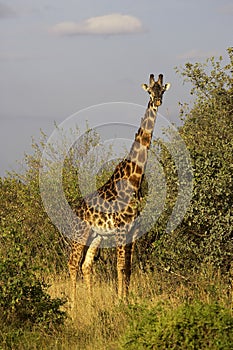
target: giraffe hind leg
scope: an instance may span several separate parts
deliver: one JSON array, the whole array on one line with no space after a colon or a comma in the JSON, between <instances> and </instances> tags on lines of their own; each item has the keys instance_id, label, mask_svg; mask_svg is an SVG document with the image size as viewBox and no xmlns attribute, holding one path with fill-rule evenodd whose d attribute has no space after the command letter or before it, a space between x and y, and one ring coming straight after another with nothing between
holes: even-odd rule
<instances>
[{"instance_id":1,"label":"giraffe hind leg","mask_svg":"<svg viewBox=\"0 0 233 350\"><path fill-rule=\"evenodd\" d=\"M76 299L76 289L77 279L77 275L81 273L81 263L84 255L85 249L85 245L80 244L76 242L73 242L72 247L72 248L68 264L69 271L71 282L71 303L72 307L74 307Z\"/></svg>"},{"instance_id":2,"label":"giraffe hind leg","mask_svg":"<svg viewBox=\"0 0 233 350\"><path fill-rule=\"evenodd\" d=\"M102 240L102 237L100 236L96 236L92 241L87 251L84 261L82 265L82 270L84 278L85 283L90 293L92 290L92 269L94 261L95 256L98 250Z\"/></svg>"}]
</instances>

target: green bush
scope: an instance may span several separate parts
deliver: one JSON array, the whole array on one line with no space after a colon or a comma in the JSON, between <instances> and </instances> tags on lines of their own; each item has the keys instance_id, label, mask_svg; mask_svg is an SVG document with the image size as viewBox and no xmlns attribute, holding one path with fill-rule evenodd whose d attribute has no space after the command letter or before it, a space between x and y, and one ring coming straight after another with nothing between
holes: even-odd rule
<instances>
[{"instance_id":1,"label":"green bush","mask_svg":"<svg viewBox=\"0 0 233 350\"><path fill-rule=\"evenodd\" d=\"M12 239L6 240L1 234L0 239L0 253L4 255L15 243L20 242L24 243L26 240L27 248L27 259L29 264L43 267L48 273L61 271L66 265L67 261L65 251L64 241L62 236L49 219L43 207L42 201L40 197L37 169L35 167L34 174L30 173L31 179L27 179L28 174L22 175L13 174L5 178L0 178L0 227L1 233L5 233L5 237L8 232L17 232L17 239L13 234Z\"/></svg>"},{"instance_id":2,"label":"green bush","mask_svg":"<svg viewBox=\"0 0 233 350\"><path fill-rule=\"evenodd\" d=\"M167 306L159 304L151 309L144 307L135 307L129 312L132 320L129 329L123 337L122 345L122 349L158 349L162 350L169 349L196 349L229 350L233 348L233 318L229 311L217 303L211 304L205 304L201 302L193 302L195 303L181 305L175 309L171 309Z\"/></svg>"},{"instance_id":3,"label":"green bush","mask_svg":"<svg viewBox=\"0 0 233 350\"><path fill-rule=\"evenodd\" d=\"M33 326L38 325L45 330L54 329L63 323L66 317L66 313L59 309L66 301L58 298L53 300L46 291L47 285L38 278L39 272L39 268L29 264L27 248L28 244L26 239L22 240L22 238L18 232L12 230L8 232L2 232L1 239L2 244L1 247L8 246L8 250L4 253L2 250L2 258L0 261L0 274L1 278L0 287L0 319L3 324L20 328L30 328ZM11 246L9 244L10 240Z\"/></svg>"}]
</instances>

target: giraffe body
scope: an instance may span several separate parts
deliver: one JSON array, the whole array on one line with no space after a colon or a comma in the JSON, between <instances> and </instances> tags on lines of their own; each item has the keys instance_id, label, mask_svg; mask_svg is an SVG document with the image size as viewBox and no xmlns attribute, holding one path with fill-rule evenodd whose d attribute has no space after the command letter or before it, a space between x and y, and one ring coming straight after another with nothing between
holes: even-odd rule
<instances>
[{"instance_id":1,"label":"giraffe body","mask_svg":"<svg viewBox=\"0 0 233 350\"><path fill-rule=\"evenodd\" d=\"M138 228L135 223L139 213L137 202L140 200L140 189L147 161L148 151L150 146L155 123L158 106L162 104L163 93L169 88L169 84L163 85L163 77L161 73L156 82L153 75L152 73L150 76L149 86L145 84L141 86L149 93L150 97L149 103L129 153L127 157L118 164L109 180L95 192L85 197L79 204L75 210L76 215L80 219L74 229L72 249L69 261L69 269L72 282L72 296L73 302L75 301L77 272L81 272L90 291L92 286L91 279L92 267L96 253L103 240L110 237L114 238L117 252L118 293L119 297L127 297L131 272L131 266L133 243L137 233Z\"/></svg>"}]
</instances>

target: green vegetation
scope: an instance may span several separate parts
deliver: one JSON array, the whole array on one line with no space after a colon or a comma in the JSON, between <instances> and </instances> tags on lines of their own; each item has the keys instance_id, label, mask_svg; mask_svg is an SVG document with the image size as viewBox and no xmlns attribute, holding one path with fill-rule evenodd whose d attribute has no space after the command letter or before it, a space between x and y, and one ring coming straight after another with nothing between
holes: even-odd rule
<instances>
[{"instance_id":1,"label":"green vegetation","mask_svg":"<svg viewBox=\"0 0 233 350\"><path fill-rule=\"evenodd\" d=\"M151 308L139 306L139 307L134 306L131 311L131 325L129 330L124 337L122 349L136 350L147 349L162 349L160 350L175 349L179 350L186 349L231 349L233 345L233 318L229 310L224 308L216 303L212 304L206 304L202 302L196 302L189 304L184 304L176 308L169 308L169 305L158 303L155 307Z\"/></svg>"},{"instance_id":2,"label":"green vegetation","mask_svg":"<svg viewBox=\"0 0 233 350\"><path fill-rule=\"evenodd\" d=\"M27 240L23 241L16 230L10 232L2 233L2 239L4 242L9 241L7 252L0 263L0 273L1 277L0 294L0 302L1 318L4 323L7 324L18 326L23 323L28 325L29 329L33 325L37 324L46 329L62 324L65 318L65 313L59 309L65 302L60 299L51 299L50 295L46 292L47 285L39 280L36 275L38 268L35 266L28 266L28 247Z\"/></svg>"},{"instance_id":3,"label":"green vegetation","mask_svg":"<svg viewBox=\"0 0 233 350\"><path fill-rule=\"evenodd\" d=\"M67 262L69 246L52 223L44 210L39 191L39 174L40 160L47 138L43 133L40 143L33 143L34 154L25 158L25 169L21 174L11 173L0 181L0 215L1 219L0 254L0 349L147 349L231 349L233 345L232 291L233 263L232 167L233 163L232 117L233 109L233 48L228 51L229 63L224 65L223 59L210 58L206 63L188 63L177 71L184 79L192 84L191 94L195 97L194 106L181 105L181 116L184 120L180 133L191 155L194 176L193 195L188 211L179 226L170 233L166 233L167 223L175 204L180 182L173 159L165 145L161 145L160 162L166 177L167 191L164 211L152 229L138 240L135 248L134 269L128 306L117 300L115 289L115 257L113 249L105 249L100 252L100 258L95 264L96 284L94 299L88 297L82 282L78 284L78 309L71 312L67 301L70 286L67 274ZM81 197L77 179L82 176L80 166L72 149L65 161L63 183L68 201L73 207ZM90 129L77 152L84 156L98 141L98 137ZM98 184L103 183L109 174L109 169L98 175ZM153 198L153 193L147 193L146 180L142 189ZM51 148L51 155L60 162L59 154L54 154Z\"/></svg>"}]
</instances>

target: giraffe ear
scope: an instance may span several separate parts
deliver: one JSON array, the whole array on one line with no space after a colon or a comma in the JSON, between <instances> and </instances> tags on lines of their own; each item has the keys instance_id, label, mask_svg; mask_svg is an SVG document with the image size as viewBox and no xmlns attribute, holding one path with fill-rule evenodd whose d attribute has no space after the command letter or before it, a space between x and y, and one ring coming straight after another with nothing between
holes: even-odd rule
<instances>
[{"instance_id":1,"label":"giraffe ear","mask_svg":"<svg viewBox=\"0 0 233 350\"><path fill-rule=\"evenodd\" d=\"M164 91L166 91L170 89L171 84L170 83L166 83L168 84L165 84L164 89Z\"/></svg>"},{"instance_id":2,"label":"giraffe ear","mask_svg":"<svg viewBox=\"0 0 233 350\"><path fill-rule=\"evenodd\" d=\"M147 84L142 84L141 87L146 91L148 91L149 88Z\"/></svg>"}]
</instances>

